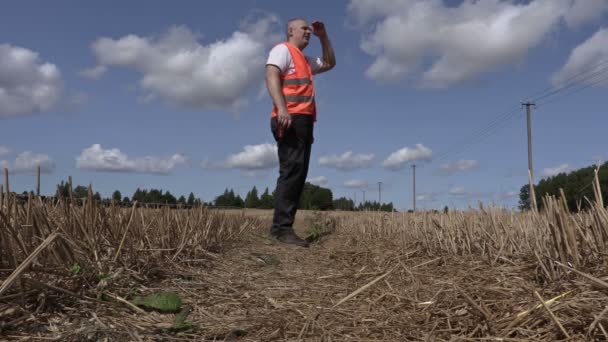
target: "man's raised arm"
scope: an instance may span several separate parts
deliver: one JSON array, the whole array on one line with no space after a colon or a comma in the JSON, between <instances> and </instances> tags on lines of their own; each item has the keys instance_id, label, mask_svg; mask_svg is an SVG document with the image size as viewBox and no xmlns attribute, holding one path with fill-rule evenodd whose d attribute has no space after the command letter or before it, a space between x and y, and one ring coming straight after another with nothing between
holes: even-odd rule
<instances>
[{"instance_id":1,"label":"man's raised arm","mask_svg":"<svg viewBox=\"0 0 608 342\"><path fill-rule=\"evenodd\" d=\"M336 65L336 61L334 51L326 31L323 23L319 21L312 22L313 34L319 37L321 45L322 51L322 65L316 70L315 74L321 73L327 71L331 69Z\"/></svg>"}]
</instances>

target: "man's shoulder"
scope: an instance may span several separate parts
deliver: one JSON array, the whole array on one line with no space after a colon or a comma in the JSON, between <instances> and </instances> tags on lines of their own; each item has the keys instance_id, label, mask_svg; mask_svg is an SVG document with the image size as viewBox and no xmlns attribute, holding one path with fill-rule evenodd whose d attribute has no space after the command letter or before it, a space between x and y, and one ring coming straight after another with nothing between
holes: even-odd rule
<instances>
[{"instance_id":1,"label":"man's shoulder","mask_svg":"<svg viewBox=\"0 0 608 342\"><path fill-rule=\"evenodd\" d=\"M288 47L283 43L278 43L280 44L276 44L270 51L270 53L284 53L288 52Z\"/></svg>"}]
</instances>

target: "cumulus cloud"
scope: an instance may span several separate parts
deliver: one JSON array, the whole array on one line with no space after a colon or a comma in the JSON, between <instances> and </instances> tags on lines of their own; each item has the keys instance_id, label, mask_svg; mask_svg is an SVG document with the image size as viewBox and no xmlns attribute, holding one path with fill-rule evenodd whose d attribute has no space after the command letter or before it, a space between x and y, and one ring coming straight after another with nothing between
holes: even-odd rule
<instances>
[{"instance_id":1,"label":"cumulus cloud","mask_svg":"<svg viewBox=\"0 0 608 342\"><path fill-rule=\"evenodd\" d=\"M144 99L149 101L157 98L181 108L202 109L238 110L246 105L246 96L249 90L261 80L267 49L274 36L271 31L279 20L274 15L265 15L255 21L250 20L242 23L240 29L228 37L205 45L198 41L200 36L185 26L172 27L160 37L143 37L131 34L117 39L101 37L91 45L98 62L97 66L86 71L87 75L94 76L106 67L121 66L136 70L142 75L139 84Z\"/></svg>"},{"instance_id":2,"label":"cumulus cloud","mask_svg":"<svg viewBox=\"0 0 608 342\"><path fill-rule=\"evenodd\" d=\"M90 68L82 70L80 73L81 76L92 79L99 79L107 70L107 66L103 65L97 65L97 66Z\"/></svg>"},{"instance_id":3,"label":"cumulus cloud","mask_svg":"<svg viewBox=\"0 0 608 342\"><path fill-rule=\"evenodd\" d=\"M544 168L541 173L541 177L545 178L554 176L560 173L564 173L569 171L570 169L569 165L567 164L561 164L561 165L554 167Z\"/></svg>"},{"instance_id":4,"label":"cumulus cloud","mask_svg":"<svg viewBox=\"0 0 608 342\"><path fill-rule=\"evenodd\" d=\"M52 158L45 154L39 154L28 151L17 154L15 161L4 160L0 160L0 168L7 168L12 173L36 173L39 166L42 173L52 173L55 168L55 164ZM7 149L5 156L12 153L11 151ZM0 150L4 147L0 146Z\"/></svg>"},{"instance_id":5,"label":"cumulus cloud","mask_svg":"<svg viewBox=\"0 0 608 342\"><path fill-rule=\"evenodd\" d=\"M0 145L0 157L3 157L11 154L12 152L13 151L9 148L5 146Z\"/></svg>"},{"instance_id":6,"label":"cumulus cloud","mask_svg":"<svg viewBox=\"0 0 608 342\"><path fill-rule=\"evenodd\" d=\"M439 193L435 192L422 192L418 194L417 193L416 199L417 201L422 202L436 202L438 199Z\"/></svg>"},{"instance_id":7,"label":"cumulus cloud","mask_svg":"<svg viewBox=\"0 0 608 342\"><path fill-rule=\"evenodd\" d=\"M99 144L93 144L92 146L83 150L77 158L76 163L77 168L95 171L126 172L164 174L168 174L178 166L187 164L187 158L181 154L175 154L167 158L151 157L145 157L131 158L126 154L116 148L110 149L105 149Z\"/></svg>"},{"instance_id":8,"label":"cumulus cloud","mask_svg":"<svg viewBox=\"0 0 608 342\"><path fill-rule=\"evenodd\" d=\"M501 200L505 200L509 199L518 198L519 196L519 192L517 191L509 191L501 194L500 197Z\"/></svg>"},{"instance_id":9,"label":"cumulus cloud","mask_svg":"<svg viewBox=\"0 0 608 342\"><path fill-rule=\"evenodd\" d=\"M552 76L552 81L555 86L561 86L565 84L570 80L577 80L581 79L572 77L583 74L591 77L585 82L590 83L596 83L605 78L605 73L598 73L606 68L606 59L608 59L608 28L604 28L599 30L588 39L573 50L564 66ZM595 71L596 76L591 76Z\"/></svg>"},{"instance_id":10,"label":"cumulus cloud","mask_svg":"<svg viewBox=\"0 0 608 342\"><path fill-rule=\"evenodd\" d=\"M565 19L568 25L574 27L579 26L586 23L600 18L608 12L608 1L604 0L574 0L570 9L565 15Z\"/></svg>"},{"instance_id":11,"label":"cumulus cloud","mask_svg":"<svg viewBox=\"0 0 608 342\"><path fill-rule=\"evenodd\" d=\"M335 155L321 156L318 161L319 165L337 169L344 171L348 171L368 167L371 163L374 158L374 154L355 154L351 151L347 151L341 155Z\"/></svg>"},{"instance_id":12,"label":"cumulus cloud","mask_svg":"<svg viewBox=\"0 0 608 342\"><path fill-rule=\"evenodd\" d=\"M26 115L49 110L55 105L61 95L63 86L60 72L56 65L42 61L37 53L26 48L4 44L0 44L0 117L10 117Z\"/></svg>"},{"instance_id":13,"label":"cumulus cloud","mask_svg":"<svg viewBox=\"0 0 608 342\"><path fill-rule=\"evenodd\" d=\"M432 150L428 148L421 144L416 144L416 147L414 148L405 147L393 153L383 162L383 166L388 169L392 170L396 170L403 169L406 163L419 160L424 161L429 161L432 157Z\"/></svg>"},{"instance_id":14,"label":"cumulus cloud","mask_svg":"<svg viewBox=\"0 0 608 342\"><path fill-rule=\"evenodd\" d=\"M448 193L451 195L456 196L464 196L469 194L470 193L466 192L464 187L462 186L457 186L459 187L454 187L451 189L450 189Z\"/></svg>"},{"instance_id":15,"label":"cumulus cloud","mask_svg":"<svg viewBox=\"0 0 608 342\"><path fill-rule=\"evenodd\" d=\"M275 144L265 143L264 144L254 145L246 145L242 151L238 153L229 155L225 160L217 162L212 162L206 161L201 164L202 167L208 169L218 168L223 169L239 169L243 171L257 171L274 168L278 166L277 146Z\"/></svg>"},{"instance_id":16,"label":"cumulus cloud","mask_svg":"<svg viewBox=\"0 0 608 342\"><path fill-rule=\"evenodd\" d=\"M381 81L396 81L421 71L420 83L421 87L440 88L480 78L483 74L518 62L524 58L530 49L537 46L556 29L564 18L573 8L580 14L571 14L568 21L581 24L597 17L588 13L596 8L603 7L604 0L594 0L595 5L588 5L586 0L537 0L528 2L492 0L477 1L465 0L457 6L450 6L442 0L400 1L352 0L349 5L349 15L363 32L360 48L375 59L365 72L369 78ZM428 69L422 69L428 64Z\"/></svg>"},{"instance_id":17,"label":"cumulus cloud","mask_svg":"<svg viewBox=\"0 0 608 342\"><path fill-rule=\"evenodd\" d=\"M364 189L368 187L368 183L366 180L356 179L345 181L344 186L348 188Z\"/></svg>"},{"instance_id":18,"label":"cumulus cloud","mask_svg":"<svg viewBox=\"0 0 608 342\"><path fill-rule=\"evenodd\" d=\"M307 179L307 182L319 186L326 186L328 183L328 179L324 176L318 176L320 177L316 177Z\"/></svg>"},{"instance_id":19,"label":"cumulus cloud","mask_svg":"<svg viewBox=\"0 0 608 342\"><path fill-rule=\"evenodd\" d=\"M479 166L479 162L475 160L457 160L457 161L446 163L441 165L439 169L442 173L447 174L452 174L457 172L461 172L474 169Z\"/></svg>"}]
</instances>

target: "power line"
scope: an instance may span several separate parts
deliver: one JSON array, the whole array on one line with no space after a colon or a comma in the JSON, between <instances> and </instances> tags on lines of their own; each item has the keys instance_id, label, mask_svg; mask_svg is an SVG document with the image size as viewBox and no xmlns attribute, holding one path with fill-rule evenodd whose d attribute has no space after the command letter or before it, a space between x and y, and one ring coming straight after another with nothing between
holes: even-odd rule
<instances>
[{"instance_id":1,"label":"power line","mask_svg":"<svg viewBox=\"0 0 608 342\"><path fill-rule=\"evenodd\" d=\"M542 97L546 97L547 93L553 93L554 90L562 88L572 83L577 83L575 82L571 82L582 75L584 75L593 70L607 63L606 68L608 68L608 59L601 61L594 65L582 70L581 72L570 77L564 80L562 86L558 87L552 86L548 87L543 90L523 99L522 102L535 102L539 101ZM605 67L602 71L605 71Z\"/></svg>"},{"instance_id":2,"label":"power line","mask_svg":"<svg viewBox=\"0 0 608 342\"><path fill-rule=\"evenodd\" d=\"M557 97L544 102L540 102L539 106L544 106L551 103L557 102L569 96L579 92L583 90L598 84L600 84L606 81L608 81L608 75L604 75L604 77L598 79L593 82L585 84L584 86L577 88L576 88L571 91L564 94L560 97Z\"/></svg>"},{"instance_id":3,"label":"power line","mask_svg":"<svg viewBox=\"0 0 608 342\"><path fill-rule=\"evenodd\" d=\"M608 79L603 77L608 70L608 58L590 67L585 69L581 72L568 78L562 86L558 87L550 87L526 98L535 101L549 99L539 104L539 106L558 101L568 96L592 86L600 83ZM492 119L489 124L472 132L468 139L461 140L459 143L453 144L451 148L437 156L434 160L440 161L448 157L465 151L479 142L495 133L506 126L521 113L518 108L515 110L506 112ZM595 79L595 82L590 83L566 93L559 97L557 95L573 87L579 86L583 83Z\"/></svg>"}]
</instances>

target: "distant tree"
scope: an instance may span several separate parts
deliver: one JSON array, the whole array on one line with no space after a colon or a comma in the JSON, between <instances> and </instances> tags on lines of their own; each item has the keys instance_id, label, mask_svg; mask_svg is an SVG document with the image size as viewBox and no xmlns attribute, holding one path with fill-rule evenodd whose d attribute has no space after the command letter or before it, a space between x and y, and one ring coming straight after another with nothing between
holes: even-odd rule
<instances>
[{"instance_id":1,"label":"distant tree","mask_svg":"<svg viewBox=\"0 0 608 342\"><path fill-rule=\"evenodd\" d=\"M341 210L350 211L354 210L354 202L350 199L345 198L347 197L341 197L333 201L333 205L334 209Z\"/></svg>"},{"instance_id":2,"label":"distant tree","mask_svg":"<svg viewBox=\"0 0 608 342\"><path fill-rule=\"evenodd\" d=\"M307 182L304 186L300 202L299 208L303 209L314 210L328 210L333 209L333 197L332 193L330 189L320 187Z\"/></svg>"},{"instance_id":3,"label":"distant tree","mask_svg":"<svg viewBox=\"0 0 608 342\"><path fill-rule=\"evenodd\" d=\"M267 187L260 197L260 203L258 207L258 208L263 209L270 209L274 208L274 196L269 194L269 191Z\"/></svg>"},{"instance_id":4,"label":"distant tree","mask_svg":"<svg viewBox=\"0 0 608 342\"><path fill-rule=\"evenodd\" d=\"M525 185L521 187L519 197L519 209L523 211L524 210L528 210L531 208L530 204L529 185Z\"/></svg>"},{"instance_id":5,"label":"distant tree","mask_svg":"<svg viewBox=\"0 0 608 342\"><path fill-rule=\"evenodd\" d=\"M136 201L140 203L144 203L145 198L146 194L146 191L139 188L138 187L132 196L132 201Z\"/></svg>"},{"instance_id":6,"label":"distant tree","mask_svg":"<svg viewBox=\"0 0 608 342\"><path fill-rule=\"evenodd\" d=\"M373 201L366 201L364 202L359 204L357 210L381 211L393 212L395 210L392 202L380 204L379 202Z\"/></svg>"},{"instance_id":7,"label":"distant tree","mask_svg":"<svg viewBox=\"0 0 608 342\"><path fill-rule=\"evenodd\" d=\"M178 198L177 203L179 204L186 205L186 198L182 195Z\"/></svg>"},{"instance_id":8,"label":"distant tree","mask_svg":"<svg viewBox=\"0 0 608 342\"><path fill-rule=\"evenodd\" d=\"M113 192L112 196L112 200L117 203L120 203L122 198L121 192L118 190L117 190Z\"/></svg>"},{"instance_id":9,"label":"distant tree","mask_svg":"<svg viewBox=\"0 0 608 342\"><path fill-rule=\"evenodd\" d=\"M254 186L251 191L248 192L245 198L244 206L247 208L257 208L260 204L260 200L258 196L258 191L256 187Z\"/></svg>"},{"instance_id":10,"label":"distant tree","mask_svg":"<svg viewBox=\"0 0 608 342\"><path fill-rule=\"evenodd\" d=\"M196 200L194 195L191 191L190 193L187 200L187 205L195 205L195 200Z\"/></svg>"},{"instance_id":11,"label":"distant tree","mask_svg":"<svg viewBox=\"0 0 608 342\"><path fill-rule=\"evenodd\" d=\"M177 204L177 199L168 191L163 195L161 197L162 203L173 204ZM161 192L162 194L162 191Z\"/></svg>"},{"instance_id":12,"label":"distant tree","mask_svg":"<svg viewBox=\"0 0 608 342\"><path fill-rule=\"evenodd\" d=\"M122 200L122 203L126 205L130 205L131 203L130 199L128 199L130 198L125 196Z\"/></svg>"},{"instance_id":13,"label":"distant tree","mask_svg":"<svg viewBox=\"0 0 608 342\"><path fill-rule=\"evenodd\" d=\"M244 200L239 196L241 195L236 195L232 204L232 206L242 208L244 207Z\"/></svg>"},{"instance_id":14,"label":"distant tree","mask_svg":"<svg viewBox=\"0 0 608 342\"><path fill-rule=\"evenodd\" d=\"M69 183L67 182L61 181L57 186L57 191L56 189L55 197L59 197L68 198L69 196Z\"/></svg>"},{"instance_id":15,"label":"distant tree","mask_svg":"<svg viewBox=\"0 0 608 342\"><path fill-rule=\"evenodd\" d=\"M589 203L584 199L595 200L595 195L592 187L596 166L594 165L576 170L569 173L562 173L542 179L534 187L538 207L542 209L544 205L543 197L548 195L551 196L561 197L559 189L563 190L568 208L572 211L589 208ZM598 179L600 184L601 194L604 203L608 203L608 161L599 168ZM520 188L519 203L519 208L527 211L530 207L529 185L526 184Z\"/></svg>"},{"instance_id":16,"label":"distant tree","mask_svg":"<svg viewBox=\"0 0 608 342\"><path fill-rule=\"evenodd\" d=\"M84 186L80 185L77 185L73 190L73 197L76 198L87 198L88 196L88 188Z\"/></svg>"}]
</instances>

